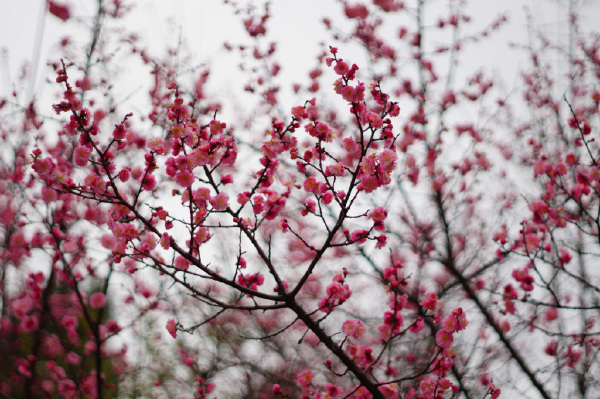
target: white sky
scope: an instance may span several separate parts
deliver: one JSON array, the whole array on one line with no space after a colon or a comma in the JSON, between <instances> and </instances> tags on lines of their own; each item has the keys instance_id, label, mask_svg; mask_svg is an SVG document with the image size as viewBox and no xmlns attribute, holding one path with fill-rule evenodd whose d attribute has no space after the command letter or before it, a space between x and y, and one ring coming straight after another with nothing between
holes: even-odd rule
<instances>
[{"instance_id":1,"label":"white sky","mask_svg":"<svg viewBox=\"0 0 600 399\"><path fill-rule=\"evenodd\" d=\"M243 29L239 18L234 16L231 6L225 5L219 0L140 0L131 22L132 29L140 32L151 44L151 49L157 53L178 39L180 31L199 61L209 61L219 69L219 61L223 58L222 41L238 42ZM524 7L530 9L538 27L560 38L566 37L566 10L558 4L567 0L472 0L468 8L475 21L473 27L480 27L501 12L508 12L511 22L501 33L473 52L467 53L467 64L482 65L503 76L509 87L513 82L524 54L508 53L506 43L510 41L522 43L527 40ZM268 23L269 33L281 43L278 48L279 58L282 62L284 76L292 77L299 73L306 77L306 71L315 65L315 56L318 50L317 43L328 38L324 33L321 20L324 15L334 17L341 14L341 6L334 1L312 0L274 0L272 7L272 18ZM8 58L3 56L0 66L0 93L5 95L11 91L11 84L24 61L32 58L37 35L42 22L41 13L45 0L0 0L0 48L8 49ZM50 46L65 34L65 25L55 17L46 16L43 31L42 49L39 63L41 71L35 85L36 92L43 86L43 69L46 59L59 56L50 52ZM589 1L585 6L585 17L592 28L600 15L600 2ZM76 6L76 15L93 15L96 1L68 0ZM433 0L434 6L439 4L441 13L447 7L447 0ZM213 79L219 79L218 73L213 73Z\"/></svg>"}]
</instances>

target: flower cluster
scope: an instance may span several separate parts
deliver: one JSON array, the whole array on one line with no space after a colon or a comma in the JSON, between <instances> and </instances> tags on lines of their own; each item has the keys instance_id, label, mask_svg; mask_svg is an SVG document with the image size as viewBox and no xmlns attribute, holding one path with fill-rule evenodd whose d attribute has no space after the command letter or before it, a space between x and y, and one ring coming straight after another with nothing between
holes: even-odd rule
<instances>
[{"instance_id":1,"label":"flower cluster","mask_svg":"<svg viewBox=\"0 0 600 399\"><path fill-rule=\"evenodd\" d=\"M352 292L349 287L349 286L345 284L345 279L344 274L336 274L333 278L331 284L327 286L326 291L326 296L321 299L318 304L319 309L323 312L331 312L335 307L340 305L350 298Z\"/></svg>"}]
</instances>

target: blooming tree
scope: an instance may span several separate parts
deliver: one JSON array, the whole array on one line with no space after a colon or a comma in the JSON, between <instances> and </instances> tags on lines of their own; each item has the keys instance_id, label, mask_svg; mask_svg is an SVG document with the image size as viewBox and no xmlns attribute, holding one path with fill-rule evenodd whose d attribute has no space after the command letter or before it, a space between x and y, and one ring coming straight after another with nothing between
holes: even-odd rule
<instances>
[{"instance_id":1,"label":"blooming tree","mask_svg":"<svg viewBox=\"0 0 600 399\"><path fill-rule=\"evenodd\" d=\"M408 1L338 2L343 15L322 21L330 34L306 80L290 84L299 101L288 106L282 88L276 43L268 35L271 8L227 4L238 15L252 44L225 44L226 50L242 60L248 110L233 114L227 103L210 94L210 69L173 63L184 51L172 50L165 58L151 54L136 36L124 29L131 6L119 0L98 0L89 43L66 38L59 45L58 58L49 60L60 95L46 111L35 100L23 105L19 89L2 102L2 161L0 165L1 251L0 397L221 397L400 398L499 397L502 391L527 397L597 396L598 332L596 324L600 287L595 267L600 241L598 146L596 140L600 69L599 38L579 31L578 3L571 0L568 91L558 94L545 61L551 52L564 50L539 34L527 49L532 67L523 74L523 100L503 95L485 72L459 73L461 53L502 27L508 20L502 15L480 30L472 30L464 2L450 0L444 13L425 0ZM152 79L148 97L135 106L119 101L116 92L123 65L135 65ZM48 1L48 13L70 25L80 23L70 4ZM358 44L369 55L363 66L351 49ZM516 108L530 107L527 119Z\"/></svg>"}]
</instances>

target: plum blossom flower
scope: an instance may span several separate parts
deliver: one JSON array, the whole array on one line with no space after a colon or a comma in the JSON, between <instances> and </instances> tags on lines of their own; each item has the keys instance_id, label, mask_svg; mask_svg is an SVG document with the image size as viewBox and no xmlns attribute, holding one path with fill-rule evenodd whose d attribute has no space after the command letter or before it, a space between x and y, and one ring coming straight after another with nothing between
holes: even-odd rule
<instances>
[{"instance_id":1,"label":"plum blossom flower","mask_svg":"<svg viewBox=\"0 0 600 399\"><path fill-rule=\"evenodd\" d=\"M313 192L315 189L317 185L317 182L315 178L313 177L308 177L304 182L303 186L305 191L309 192Z\"/></svg>"},{"instance_id":2,"label":"plum blossom flower","mask_svg":"<svg viewBox=\"0 0 600 399\"><path fill-rule=\"evenodd\" d=\"M344 176L345 171L344 166L342 163L338 163L334 165L329 165L326 167L325 174L327 176L333 176L340 177Z\"/></svg>"},{"instance_id":3,"label":"plum blossom flower","mask_svg":"<svg viewBox=\"0 0 600 399\"><path fill-rule=\"evenodd\" d=\"M388 210L386 208L382 207L377 207L370 212L369 217L375 222L382 222L386 219L388 214Z\"/></svg>"},{"instance_id":4,"label":"plum blossom flower","mask_svg":"<svg viewBox=\"0 0 600 399\"><path fill-rule=\"evenodd\" d=\"M176 269L185 271L188 270L189 266L189 261L183 257L182 256L178 256L175 258L174 265L174 266Z\"/></svg>"},{"instance_id":5,"label":"plum blossom flower","mask_svg":"<svg viewBox=\"0 0 600 399\"><path fill-rule=\"evenodd\" d=\"M411 325L410 330L413 333L418 333L424 329L424 323L422 317L418 317L418 319Z\"/></svg>"},{"instance_id":6,"label":"plum blossom flower","mask_svg":"<svg viewBox=\"0 0 600 399\"><path fill-rule=\"evenodd\" d=\"M342 326L342 332L347 335L351 336L357 339L365 333L365 326L363 322L359 320L349 319L344 322Z\"/></svg>"},{"instance_id":7,"label":"plum blossom flower","mask_svg":"<svg viewBox=\"0 0 600 399\"><path fill-rule=\"evenodd\" d=\"M297 120L301 120L307 117L308 117L308 115L305 110L303 106L297 106L292 108L292 116L296 118Z\"/></svg>"},{"instance_id":8,"label":"plum blossom flower","mask_svg":"<svg viewBox=\"0 0 600 399\"><path fill-rule=\"evenodd\" d=\"M343 75L347 74L350 70L347 63L346 63L340 59L340 61L339 59L334 67L334 71L339 75Z\"/></svg>"},{"instance_id":9,"label":"plum blossom flower","mask_svg":"<svg viewBox=\"0 0 600 399\"><path fill-rule=\"evenodd\" d=\"M222 192L210 199L210 204L212 205L213 209L217 211L221 211L225 210L228 206L228 203L229 197L226 193Z\"/></svg>"},{"instance_id":10,"label":"plum blossom flower","mask_svg":"<svg viewBox=\"0 0 600 399\"><path fill-rule=\"evenodd\" d=\"M80 363L81 361L81 356L80 356L74 352L69 352L66 356L67 363L74 365L76 365Z\"/></svg>"},{"instance_id":11,"label":"plum blossom flower","mask_svg":"<svg viewBox=\"0 0 600 399\"><path fill-rule=\"evenodd\" d=\"M367 121L373 128L377 129L382 127L383 126L383 122L382 120L375 112L369 111L366 116Z\"/></svg>"},{"instance_id":12,"label":"plum blossom flower","mask_svg":"<svg viewBox=\"0 0 600 399\"><path fill-rule=\"evenodd\" d=\"M165 154L165 143L163 139L161 138L153 138L148 141L148 147L153 151L158 154Z\"/></svg>"},{"instance_id":13,"label":"plum blossom flower","mask_svg":"<svg viewBox=\"0 0 600 399\"><path fill-rule=\"evenodd\" d=\"M121 170L118 175L120 180L125 183L126 182L130 179L131 175L131 171L130 168L126 168L122 170Z\"/></svg>"},{"instance_id":14,"label":"plum blossom flower","mask_svg":"<svg viewBox=\"0 0 600 399\"><path fill-rule=\"evenodd\" d=\"M430 310L435 311L439 304L439 302L437 294L433 292L430 292L426 294L426 298L420 303L420 305Z\"/></svg>"},{"instance_id":15,"label":"plum blossom flower","mask_svg":"<svg viewBox=\"0 0 600 399\"><path fill-rule=\"evenodd\" d=\"M39 324L38 318L36 316L28 315L24 316L22 320L20 325L23 331L30 333L36 330Z\"/></svg>"},{"instance_id":16,"label":"plum blossom flower","mask_svg":"<svg viewBox=\"0 0 600 399\"><path fill-rule=\"evenodd\" d=\"M101 243L103 247L108 249L111 250L116 246L117 240L114 234L106 234L101 237Z\"/></svg>"},{"instance_id":17,"label":"plum blossom flower","mask_svg":"<svg viewBox=\"0 0 600 399\"><path fill-rule=\"evenodd\" d=\"M255 274L246 275L240 274L238 277L237 281L241 286L245 286L251 289L252 290L256 290L258 286L262 285L264 281L264 277L261 273L257 273Z\"/></svg>"},{"instance_id":18,"label":"plum blossom flower","mask_svg":"<svg viewBox=\"0 0 600 399\"><path fill-rule=\"evenodd\" d=\"M443 320L441 325L443 330L453 333L456 329L457 321L457 318L453 315L447 315Z\"/></svg>"},{"instance_id":19,"label":"plum blossom flower","mask_svg":"<svg viewBox=\"0 0 600 399\"><path fill-rule=\"evenodd\" d=\"M174 319L169 319L166 324L166 328L169 333L173 338L177 338L177 334L176 327L177 329L177 324Z\"/></svg>"},{"instance_id":20,"label":"plum blossom flower","mask_svg":"<svg viewBox=\"0 0 600 399\"><path fill-rule=\"evenodd\" d=\"M168 250L170 247L171 241L171 237L167 232L163 233L160 240L160 244L163 249Z\"/></svg>"},{"instance_id":21,"label":"plum blossom flower","mask_svg":"<svg viewBox=\"0 0 600 399\"><path fill-rule=\"evenodd\" d=\"M85 167L89 161L91 153L91 149L86 146L77 146L73 151L73 158L75 162L76 165L80 167Z\"/></svg>"},{"instance_id":22,"label":"plum blossom flower","mask_svg":"<svg viewBox=\"0 0 600 399\"><path fill-rule=\"evenodd\" d=\"M302 372L297 374L296 378L300 385L305 388L309 386L312 381L314 377L314 373L310 370L305 370Z\"/></svg>"},{"instance_id":23,"label":"plum blossom flower","mask_svg":"<svg viewBox=\"0 0 600 399\"><path fill-rule=\"evenodd\" d=\"M50 0L48 2L48 10L50 13L63 21L67 21L70 17L70 10L69 5L58 2Z\"/></svg>"},{"instance_id":24,"label":"plum blossom flower","mask_svg":"<svg viewBox=\"0 0 600 399\"><path fill-rule=\"evenodd\" d=\"M181 171L176 175L175 180L181 187L186 188L191 186L194 182L194 176L191 172L187 171Z\"/></svg>"},{"instance_id":25,"label":"plum blossom flower","mask_svg":"<svg viewBox=\"0 0 600 399\"><path fill-rule=\"evenodd\" d=\"M377 242L376 244L376 248L379 249L381 249L385 247L387 243L387 236L382 234L382 235L377 236L375 237Z\"/></svg>"},{"instance_id":26,"label":"plum blossom flower","mask_svg":"<svg viewBox=\"0 0 600 399\"><path fill-rule=\"evenodd\" d=\"M113 132L113 137L117 140L122 140L125 138L126 134L127 133L124 125L123 124L118 124Z\"/></svg>"},{"instance_id":27,"label":"plum blossom flower","mask_svg":"<svg viewBox=\"0 0 600 399\"><path fill-rule=\"evenodd\" d=\"M449 332L445 330L439 330L436 334L435 338L438 345L439 346L443 348L447 348L451 346L453 342L453 338L452 333Z\"/></svg>"},{"instance_id":28,"label":"plum blossom flower","mask_svg":"<svg viewBox=\"0 0 600 399\"><path fill-rule=\"evenodd\" d=\"M104 294L100 292L96 292L90 296L90 301L89 299L90 306L94 309L100 309L104 307L106 303L106 299Z\"/></svg>"}]
</instances>

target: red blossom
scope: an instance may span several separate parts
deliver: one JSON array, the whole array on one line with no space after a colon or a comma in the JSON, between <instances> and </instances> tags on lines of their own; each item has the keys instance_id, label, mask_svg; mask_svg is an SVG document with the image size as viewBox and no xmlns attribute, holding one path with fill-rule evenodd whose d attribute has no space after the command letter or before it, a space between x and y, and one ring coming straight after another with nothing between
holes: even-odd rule
<instances>
[{"instance_id":1,"label":"red blossom","mask_svg":"<svg viewBox=\"0 0 600 399\"><path fill-rule=\"evenodd\" d=\"M48 0L48 10L50 13L63 21L67 21L70 17L70 7L66 4L65 4L51 0Z\"/></svg>"}]
</instances>

